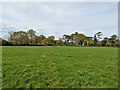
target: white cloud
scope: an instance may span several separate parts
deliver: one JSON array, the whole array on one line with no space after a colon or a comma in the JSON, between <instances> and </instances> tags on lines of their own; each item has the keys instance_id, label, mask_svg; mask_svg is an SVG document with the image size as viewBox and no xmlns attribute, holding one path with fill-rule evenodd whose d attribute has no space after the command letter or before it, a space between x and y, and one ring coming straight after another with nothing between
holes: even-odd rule
<instances>
[{"instance_id":1,"label":"white cloud","mask_svg":"<svg viewBox=\"0 0 120 90\"><path fill-rule=\"evenodd\" d=\"M46 5L40 5L40 9L47 14L54 12L52 11L54 10L50 7Z\"/></svg>"},{"instance_id":2,"label":"white cloud","mask_svg":"<svg viewBox=\"0 0 120 90\"><path fill-rule=\"evenodd\" d=\"M48 35L55 35L58 39L63 33L69 34L76 31L81 32L83 32L88 35L91 36L98 31L102 31L104 35L109 36L114 33L117 33L117 3L34 3L30 2L32 3L3 3L3 23L16 28L17 29L23 30L25 31L31 28L37 31L37 33Z\"/></svg>"}]
</instances>

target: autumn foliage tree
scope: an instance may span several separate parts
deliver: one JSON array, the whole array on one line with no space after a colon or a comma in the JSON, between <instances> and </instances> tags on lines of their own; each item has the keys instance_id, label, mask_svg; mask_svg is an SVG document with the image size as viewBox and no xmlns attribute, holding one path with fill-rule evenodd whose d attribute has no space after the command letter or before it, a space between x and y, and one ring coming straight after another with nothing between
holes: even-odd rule
<instances>
[{"instance_id":1,"label":"autumn foliage tree","mask_svg":"<svg viewBox=\"0 0 120 90\"><path fill-rule=\"evenodd\" d=\"M76 35L74 40L76 40L74 41L82 46L83 44L84 39L85 41L86 36L83 34L79 34L77 35Z\"/></svg>"}]
</instances>

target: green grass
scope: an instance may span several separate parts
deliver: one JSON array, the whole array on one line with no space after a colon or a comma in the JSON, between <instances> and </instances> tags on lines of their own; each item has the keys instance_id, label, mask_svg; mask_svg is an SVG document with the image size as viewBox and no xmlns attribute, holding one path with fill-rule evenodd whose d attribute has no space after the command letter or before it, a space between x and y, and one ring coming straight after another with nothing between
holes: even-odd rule
<instances>
[{"instance_id":1,"label":"green grass","mask_svg":"<svg viewBox=\"0 0 120 90\"><path fill-rule=\"evenodd\" d=\"M70 46L65 47L55 46L51 47L47 46L21 46L7 47L3 46L2 49L2 82L3 88L117 88L118 86L118 48L106 47L68 47Z\"/></svg>"}]
</instances>

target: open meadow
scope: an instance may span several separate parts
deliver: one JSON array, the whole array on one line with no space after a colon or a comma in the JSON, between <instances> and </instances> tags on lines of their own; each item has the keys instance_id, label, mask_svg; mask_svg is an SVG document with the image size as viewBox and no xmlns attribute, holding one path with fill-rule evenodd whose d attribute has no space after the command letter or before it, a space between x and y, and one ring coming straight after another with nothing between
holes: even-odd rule
<instances>
[{"instance_id":1,"label":"open meadow","mask_svg":"<svg viewBox=\"0 0 120 90\"><path fill-rule=\"evenodd\" d=\"M3 46L2 49L2 84L3 88L117 88L118 86L118 48L108 47L87 47L57 46Z\"/></svg>"}]
</instances>

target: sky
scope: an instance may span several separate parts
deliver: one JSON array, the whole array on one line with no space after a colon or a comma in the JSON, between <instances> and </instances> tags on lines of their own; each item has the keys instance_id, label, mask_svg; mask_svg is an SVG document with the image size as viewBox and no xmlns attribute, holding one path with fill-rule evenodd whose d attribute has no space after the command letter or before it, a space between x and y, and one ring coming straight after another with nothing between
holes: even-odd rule
<instances>
[{"instance_id":1,"label":"sky","mask_svg":"<svg viewBox=\"0 0 120 90\"><path fill-rule=\"evenodd\" d=\"M103 37L109 37L114 34L118 34L118 3L116 2L43 2L45 3L39 2L6 2L2 3L2 22L0 26L1 27L0 32L0 37L6 38L7 34L8 36L8 31L18 31L22 30L23 31L27 31L30 29L31 29L35 30L37 35L41 35L42 34L46 36L55 35L56 39L60 38L63 34L70 34L76 32L82 33L86 35L87 36L91 36L93 37L95 33L100 32L104 33L103 34Z\"/></svg>"}]
</instances>

